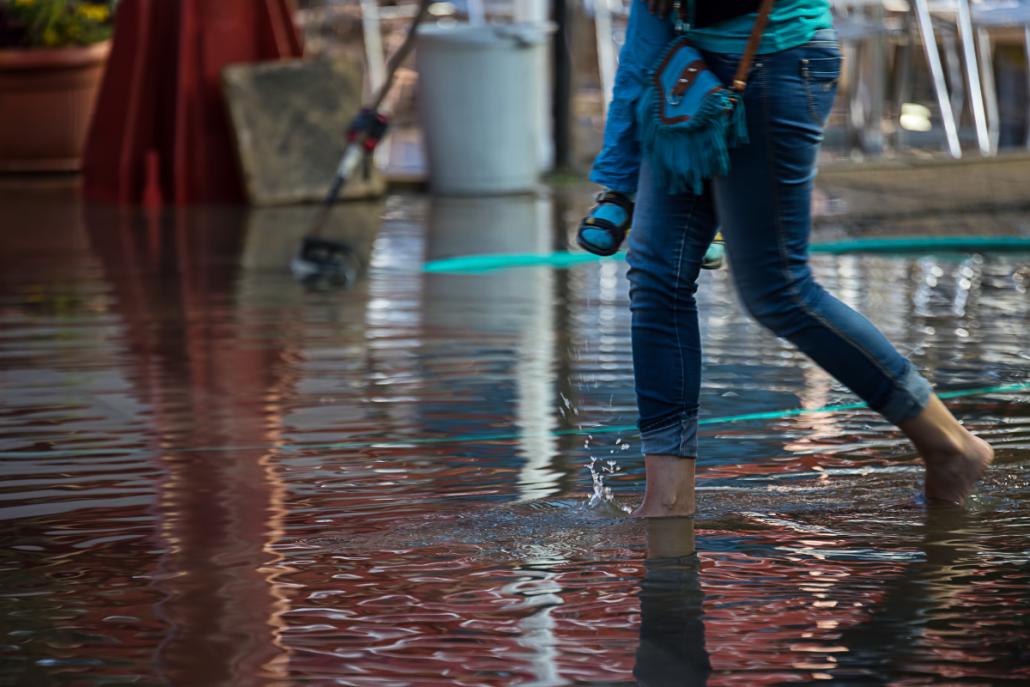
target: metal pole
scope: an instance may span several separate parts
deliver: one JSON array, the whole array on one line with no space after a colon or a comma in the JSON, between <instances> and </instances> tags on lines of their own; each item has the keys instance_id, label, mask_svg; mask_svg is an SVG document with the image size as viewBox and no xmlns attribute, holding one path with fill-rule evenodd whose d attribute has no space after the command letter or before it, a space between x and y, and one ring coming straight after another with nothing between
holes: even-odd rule
<instances>
[{"instance_id":1,"label":"metal pole","mask_svg":"<svg viewBox=\"0 0 1030 687\"><path fill-rule=\"evenodd\" d=\"M961 158L961 148L958 136L956 120L951 105L940 56L938 49L927 0L914 0L914 9L935 90L939 108L945 131L949 153L956 159Z\"/></svg>"},{"instance_id":2,"label":"metal pole","mask_svg":"<svg viewBox=\"0 0 1030 687\"><path fill-rule=\"evenodd\" d=\"M386 77L385 59L382 41L380 19L377 0L361 0L360 5L365 51L369 74L369 88L371 93L375 93L385 81Z\"/></svg>"},{"instance_id":3,"label":"metal pole","mask_svg":"<svg viewBox=\"0 0 1030 687\"><path fill-rule=\"evenodd\" d=\"M957 0L958 12L957 20L962 46L970 99L979 148L982 155L991 155L991 149L984 104L984 94L981 84L976 55L971 15L968 0Z\"/></svg>"},{"instance_id":4,"label":"metal pole","mask_svg":"<svg viewBox=\"0 0 1030 687\"><path fill-rule=\"evenodd\" d=\"M1027 87L1027 132L1026 147L1030 150L1030 23L1024 27L1024 38L1028 70L1027 73L1028 78Z\"/></svg>"},{"instance_id":5,"label":"metal pole","mask_svg":"<svg viewBox=\"0 0 1030 687\"><path fill-rule=\"evenodd\" d=\"M556 168L568 169L572 163L572 109L571 104L572 82L572 62L569 35L571 28L569 17L573 0L553 0L553 17L556 27L553 42L554 57L553 62L553 97L552 108L554 125L553 130Z\"/></svg>"},{"instance_id":6,"label":"metal pole","mask_svg":"<svg viewBox=\"0 0 1030 687\"><path fill-rule=\"evenodd\" d=\"M883 125L885 105L886 43L885 31L876 31L867 43L868 51L868 70L869 106L863 131L862 146L864 151L878 155L883 153L884 147ZM872 8L872 21L877 26L883 26L885 19L885 11L881 2ZM862 19L867 19L863 12Z\"/></svg>"},{"instance_id":7,"label":"metal pole","mask_svg":"<svg viewBox=\"0 0 1030 687\"><path fill-rule=\"evenodd\" d=\"M1000 135L1000 118L997 91L994 75L992 40L988 30L980 28L977 32L977 40L980 57L981 78L985 95L985 101L989 139L992 154L997 154Z\"/></svg>"}]
</instances>

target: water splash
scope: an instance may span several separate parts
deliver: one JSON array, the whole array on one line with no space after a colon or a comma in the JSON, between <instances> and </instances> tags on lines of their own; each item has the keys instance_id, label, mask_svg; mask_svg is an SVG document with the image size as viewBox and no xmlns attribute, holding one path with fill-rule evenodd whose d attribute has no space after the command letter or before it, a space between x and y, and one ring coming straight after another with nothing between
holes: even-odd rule
<instances>
[{"instance_id":1,"label":"water splash","mask_svg":"<svg viewBox=\"0 0 1030 687\"><path fill-rule=\"evenodd\" d=\"M630 513L632 509L628 506L617 502L611 488L605 484L606 476L612 476L619 472L620 468L614 459L602 460L596 456L591 456L590 460L589 469L591 475L593 491L587 503L587 508L598 512L619 515Z\"/></svg>"}]
</instances>

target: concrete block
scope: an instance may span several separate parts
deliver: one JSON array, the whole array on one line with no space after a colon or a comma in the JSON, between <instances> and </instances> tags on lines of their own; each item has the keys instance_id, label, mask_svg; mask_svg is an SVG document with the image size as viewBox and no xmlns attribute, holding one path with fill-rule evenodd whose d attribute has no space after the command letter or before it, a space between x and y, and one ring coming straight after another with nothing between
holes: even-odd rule
<instances>
[{"instance_id":1,"label":"concrete block","mask_svg":"<svg viewBox=\"0 0 1030 687\"><path fill-rule=\"evenodd\" d=\"M256 206L320 201L325 196L344 147L346 126L362 105L362 79L360 67L353 63L324 59L304 59L228 66L223 72L223 83L248 199ZM369 198L385 193L384 179L374 170L367 181L360 173L348 181L340 198Z\"/></svg>"}]
</instances>

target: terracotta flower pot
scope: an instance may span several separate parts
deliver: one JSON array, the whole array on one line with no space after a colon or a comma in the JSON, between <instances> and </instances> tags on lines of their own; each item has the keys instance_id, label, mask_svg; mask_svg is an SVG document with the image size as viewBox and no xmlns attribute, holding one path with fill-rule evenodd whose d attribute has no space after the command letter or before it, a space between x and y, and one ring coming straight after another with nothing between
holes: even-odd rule
<instances>
[{"instance_id":1,"label":"terracotta flower pot","mask_svg":"<svg viewBox=\"0 0 1030 687\"><path fill-rule=\"evenodd\" d=\"M73 171L81 169L81 158L97 94L110 48L110 41L87 46L53 49L0 49L0 171L19 172L44 171Z\"/></svg>"}]
</instances>

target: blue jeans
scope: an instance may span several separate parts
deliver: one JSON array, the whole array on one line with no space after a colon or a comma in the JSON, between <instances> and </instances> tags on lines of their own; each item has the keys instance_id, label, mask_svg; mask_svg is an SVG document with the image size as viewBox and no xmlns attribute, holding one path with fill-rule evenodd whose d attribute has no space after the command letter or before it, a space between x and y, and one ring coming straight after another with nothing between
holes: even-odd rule
<instances>
[{"instance_id":1,"label":"blue jeans","mask_svg":"<svg viewBox=\"0 0 1030 687\"><path fill-rule=\"evenodd\" d=\"M702 195L667 193L653 184L646 163L641 170L634 222L628 252L634 366L644 454L696 457L701 351L695 294L701 261L717 227L721 226L733 279L742 304L759 323L793 344L895 425L920 413L932 392L929 384L872 323L825 291L813 278L808 261L811 194L822 130L834 99L842 59L834 30L823 30L804 46L756 58L744 97L750 142L731 152L731 172L708 183ZM740 56L705 53L707 64L726 84L731 81Z\"/></svg>"}]
</instances>

